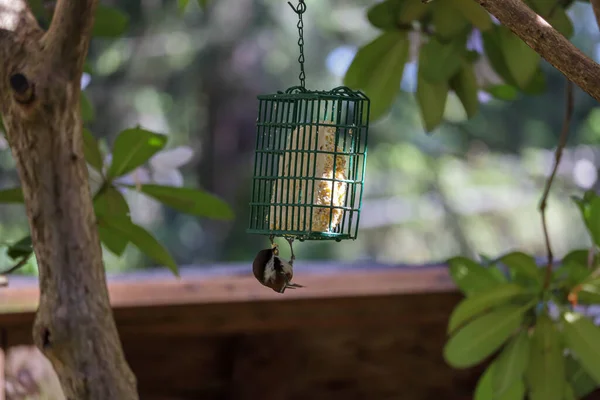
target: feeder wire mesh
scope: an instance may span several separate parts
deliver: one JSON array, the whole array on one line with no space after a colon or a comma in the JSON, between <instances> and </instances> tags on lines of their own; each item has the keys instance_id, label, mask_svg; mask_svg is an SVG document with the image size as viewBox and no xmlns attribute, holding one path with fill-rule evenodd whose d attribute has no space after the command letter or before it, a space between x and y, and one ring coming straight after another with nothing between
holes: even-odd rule
<instances>
[{"instance_id":1,"label":"feeder wire mesh","mask_svg":"<svg viewBox=\"0 0 600 400\"><path fill-rule=\"evenodd\" d=\"M292 7L299 17L300 85L272 94L258 96L257 135L248 233L281 236L303 240L333 239L339 241L345 239L356 239L362 199L367 151L367 142L370 101L363 93L342 86L329 91L309 91L305 87L302 14L307 7L301 0L297 8Z\"/></svg>"}]
</instances>

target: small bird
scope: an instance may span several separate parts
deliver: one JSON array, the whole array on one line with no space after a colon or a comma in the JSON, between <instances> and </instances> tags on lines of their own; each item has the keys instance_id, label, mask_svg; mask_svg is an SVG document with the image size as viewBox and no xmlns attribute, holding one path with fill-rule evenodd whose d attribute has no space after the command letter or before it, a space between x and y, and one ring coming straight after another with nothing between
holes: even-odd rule
<instances>
[{"instance_id":1,"label":"small bird","mask_svg":"<svg viewBox=\"0 0 600 400\"><path fill-rule=\"evenodd\" d=\"M293 239L285 239L290 243L291 254L291 258L289 262L282 259L279 255L279 249L277 244L272 242L271 248L259 251L253 262L253 273L256 279L263 285L270 288L279 293L283 293L288 288L292 289L305 287L291 282L293 275L293 264L295 257L292 246Z\"/></svg>"}]
</instances>

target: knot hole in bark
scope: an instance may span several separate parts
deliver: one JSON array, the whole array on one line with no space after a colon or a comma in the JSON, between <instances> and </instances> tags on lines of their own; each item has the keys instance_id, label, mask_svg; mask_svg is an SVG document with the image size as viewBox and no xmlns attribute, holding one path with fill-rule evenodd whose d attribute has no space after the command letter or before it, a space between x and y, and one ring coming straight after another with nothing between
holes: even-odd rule
<instances>
[{"instance_id":1,"label":"knot hole in bark","mask_svg":"<svg viewBox=\"0 0 600 400\"><path fill-rule=\"evenodd\" d=\"M42 345L44 349L49 348L51 345L51 336L50 332L48 328L44 328L42 331Z\"/></svg>"},{"instance_id":2,"label":"knot hole in bark","mask_svg":"<svg viewBox=\"0 0 600 400\"><path fill-rule=\"evenodd\" d=\"M34 84L30 83L26 76L20 73L16 73L10 76L9 81L10 85L14 92L14 97L17 102L21 104L28 104L32 103L35 98Z\"/></svg>"}]
</instances>

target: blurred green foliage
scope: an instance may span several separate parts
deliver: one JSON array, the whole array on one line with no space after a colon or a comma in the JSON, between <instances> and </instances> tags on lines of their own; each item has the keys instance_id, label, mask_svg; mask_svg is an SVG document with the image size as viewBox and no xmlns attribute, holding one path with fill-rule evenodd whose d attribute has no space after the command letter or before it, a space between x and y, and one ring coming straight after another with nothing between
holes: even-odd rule
<instances>
[{"instance_id":1,"label":"blurred green foliage","mask_svg":"<svg viewBox=\"0 0 600 400\"><path fill-rule=\"evenodd\" d=\"M104 154L108 154L118 132L139 125L150 131L168 134L167 150L189 145L194 153L188 162L168 171L180 170L185 184L216 195L232 206L236 218L229 222L212 221L180 213L134 190L123 192L134 222L151 232L172 254L177 264L200 264L224 261L249 261L267 242L266 238L245 235L256 115L256 95L283 89L298 83L296 16L284 0L220 0L201 7L191 0L183 10L177 2L145 2L102 1L104 7L119 10L129 23L123 36L93 39L83 82L85 98L82 106L86 124ZM417 45L430 36L437 40L423 57L437 54L435 46L467 42L447 40L457 28L447 25L442 38L417 32L423 29L416 17L401 21L410 46L397 91L378 82L393 100L386 113L372 125L364 204L359 237L355 243L297 243L299 259L374 260L380 262L426 263L445 259L453 255L495 254L519 246L542 256L544 248L536 206L542 183L549 169L562 117L562 77L542 60L537 62L546 86L536 95L526 93L515 84L498 81L493 85L482 85L478 79L477 104L473 100L473 91L459 88L471 82L468 61L476 77L488 77L490 68L497 76L495 64L486 68L487 50L469 42L469 51L460 51L460 66L450 78L441 123L434 129L435 135L424 135L422 108L416 94L420 77L444 77L456 68L457 60L450 51L451 70L436 70L433 65L421 72ZM304 20L307 85L313 88L330 88L340 85L358 50L381 35L399 34L393 29L374 27L368 13L378 2L362 0L344 1L327 0L309 4ZM572 224L577 216L568 196L598 185L590 176L597 172L598 111L594 100L579 92L572 130L569 148L549 203L549 224L558 257L572 248L590 244L583 225ZM587 3L576 2L565 8L573 23L572 41L587 54L595 56L596 28ZM1 234L9 244L27 235L24 214L18 205L0 206ZM119 258L106 251L106 267L112 271L153 265L128 246ZM0 152L1 189L19 185L9 151ZM422 16L430 26L443 24L438 2L430 3ZM473 23L463 17L464 29L473 28ZM156 174L154 167L145 165L151 175Z\"/></svg>"}]
</instances>

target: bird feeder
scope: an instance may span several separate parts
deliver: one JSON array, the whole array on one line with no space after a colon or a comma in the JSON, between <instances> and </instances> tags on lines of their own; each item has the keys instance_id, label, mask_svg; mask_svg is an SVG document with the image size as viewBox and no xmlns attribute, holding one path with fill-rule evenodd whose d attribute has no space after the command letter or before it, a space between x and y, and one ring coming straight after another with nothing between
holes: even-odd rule
<instances>
[{"instance_id":1,"label":"bird feeder","mask_svg":"<svg viewBox=\"0 0 600 400\"><path fill-rule=\"evenodd\" d=\"M367 143L370 101L362 92L345 87L338 87L329 91L312 91L305 88L302 14L307 8L301 0L297 8L290 4L299 17L298 23L300 54L300 85L272 94L258 96L257 132L248 233L268 235L272 238L277 236L301 240L333 240L356 239L359 225L367 152Z\"/></svg>"}]
</instances>

